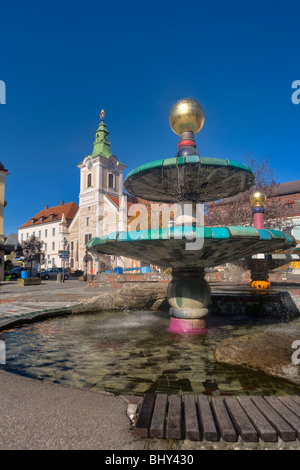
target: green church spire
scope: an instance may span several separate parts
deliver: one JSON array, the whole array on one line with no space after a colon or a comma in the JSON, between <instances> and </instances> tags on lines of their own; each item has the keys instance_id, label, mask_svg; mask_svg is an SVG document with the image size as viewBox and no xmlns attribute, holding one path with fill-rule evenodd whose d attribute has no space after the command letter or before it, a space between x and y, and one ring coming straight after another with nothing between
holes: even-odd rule
<instances>
[{"instance_id":1,"label":"green church spire","mask_svg":"<svg viewBox=\"0 0 300 470\"><path fill-rule=\"evenodd\" d=\"M107 131L106 126L104 122L105 113L103 109L102 110L100 114L101 121L97 130L95 133L94 149L91 155L92 158L99 156L103 157L108 158L112 155L111 151L110 146L111 145L108 139L109 132Z\"/></svg>"}]
</instances>

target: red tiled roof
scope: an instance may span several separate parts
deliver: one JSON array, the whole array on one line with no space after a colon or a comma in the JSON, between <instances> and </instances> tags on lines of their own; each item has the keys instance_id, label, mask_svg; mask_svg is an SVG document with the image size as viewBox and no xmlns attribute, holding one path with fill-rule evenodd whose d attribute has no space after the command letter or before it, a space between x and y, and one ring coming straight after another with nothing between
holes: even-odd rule
<instances>
[{"instance_id":1,"label":"red tiled roof","mask_svg":"<svg viewBox=\"0 0 300 470\"><path fill-rule=\"evenodd\" d=\"M106 194L106 195L119 209L120 199L119 197ZM137 203L137 200L133 196L127 195L126 194L127 198L127 208L128 208L132 205Z\"/></svg>"},{"instance_id":2,"label":"red tiled roof","mask_svg":"<svg viewBox=\"0 0 300 470\"><path fill-rule=\"evenodd\" d=\"M69 202L71 203L62 204L58 206L47 208L41 211L34 216L30 218L27 222L18 228L22 228L27 226L38 225L42 223L52 222L56 221L61 220L63 212L67 222L70 222L75 216L79 208L77 204L73 202ZM50 217L52 214L53 218L51 220ZM41 217L43 218L41 223ZM33 219L33 224L32 222Z\"/></svg>"}]
</instances>

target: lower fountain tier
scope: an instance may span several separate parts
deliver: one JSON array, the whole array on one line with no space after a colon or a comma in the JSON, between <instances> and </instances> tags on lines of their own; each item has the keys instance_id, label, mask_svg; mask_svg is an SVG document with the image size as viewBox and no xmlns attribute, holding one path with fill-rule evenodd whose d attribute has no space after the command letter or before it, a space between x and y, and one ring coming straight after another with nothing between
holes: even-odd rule
<instances>
[{"instance_id":1,"label":"lower fountain tier","mask_svg":"<svg viewBox=\"0 0 300 470\"><path fill-rule=\"evenodd\" d=\"M272 230L260 230L250 227L209 227L177 226L166 229L149 230L130 232L121 232L92 239L86 245L88 250L95 255L106 254L126 257L136 259L154 265L172 267L172 279L168 287L167 297L170 305L170 324L169 331L176 333L201 333L205 331L207 326L205 318L209 311L208 307L210 302L210 288L205 279L204 267L215 266L263 251L271 251L290 248L297 246L294 238L281 232Z\"/></svg>"},{"instance_id":2,"label":"lower fountain tier","mask_svg":"<svg viewBox=\"0 0 300 470\"><path fill-rule=\"evenodd\" d=\"M296 246L295 238L276 230L258 230L252 227L238 227L234 226L222 227L199 227L185 226L183 227L172 227L168 229L145 230L141 231L118 232L91 239L86 246L88 251L95 255L104 254L126 257L142 261L142 262L163 267L210 267L217 266L259 253L268 252L273 252L277 250L285 250Z\"/></svg>"}]
</instances>

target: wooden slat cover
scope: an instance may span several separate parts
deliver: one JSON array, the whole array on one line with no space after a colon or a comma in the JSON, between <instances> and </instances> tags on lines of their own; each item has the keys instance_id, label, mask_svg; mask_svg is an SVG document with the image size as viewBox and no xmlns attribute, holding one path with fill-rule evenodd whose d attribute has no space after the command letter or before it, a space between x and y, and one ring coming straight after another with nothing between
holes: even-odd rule
<instances>
[{"instance_id":1,"label":"wooden slat cover","mask_svg":"<svg viewBox=\"0 0 300 470\"><path fill-rule=\"evenodd\" d=\"M206 395L198 395L197 399L199 415L200 419L201 427L203 438L209 441L217 441L219 438L211 408L210 404Z\"/></svg>"},{"instance_id":2,"label":"wooden slat cover","mask_svg":"<svg viewBox=\"0 0 300 470\"><path fill-rule=\"evenodd\" d=\"M268 396L264 398L277 412L283 419L289 423L291 427L295 430L298 438L300 434L300 418L287 407L275 396Z\"/></svg>"},{"instance_id":3,"label":"wooden slat cover","mask_svg":"<svg viewBox=\"0 0 300 470\"><path fill-rule=\"evenodd\" d=\"M150 427L153 409L155 401L156 395L152 394L145 394L141 406L135 426L134 434L140 437L148 437L148 431Z\"/></svg>"},{"instance_id":4,"label":"wooden slat cover","mask_svg":"<svg viewBox=\"0 0 300 470\"><path fill-rule=\"evenodd\" d=\"M212 406L218 425L219 430L222 437L225 440L223 441L234 442L237 440L237 433L235 429L222 399L212 397Z\"/></svg>"},{"instance_id":5,"label":"wooden slat cover","mask_svg":"<svg viewBox=\"0 0 300 470\"><path fill-rule=\"evenodd\" d=\"M283 397L278 397L280 401L284 404L291 410L299 417L300 417L300 404L297 404L293 399L291 396L285 396Z\"/></svg>"},{"instance_id":6,"label":"wooden slat cover","mask_svg":"<svg viewBox=\"0 0 300 470\"><path fill-rule=\"evenodd\" d=\"M167 425L166 430L166 437L170 439L181 439L181 396L177 395L170 395L168 413Z\"/></svg>"},{"instance_id":7,"label":"wooden slat cover","mask_svg":"<svg viewBox=\"0 0 300 470\"><path fill-rule=\"evenodd\" d=\"M150 429L150 437L155 438L163 438L164 436L164 427L166 411L167 401L167 394L158 394L156 398Z\"/></svg>"},{"instance_id":8,"label":"wooden slat cover","mask_svg":"<svg viewBox=\"0 0 300 470\"><path fill-rule=\"evenodd\" d=\"M296 433L286 421L265 401L263 397L259 396L254 396L250 398L255 405L272 425L276 430L280 436L284 441L292 441L296 439Z\"/></svg>"},{"instance_id":9,"label":"wooden slat cover","mask_svg":"<svg viewBox=\"0 0 300 470\"><path fill-rule=\"evenodd\" d=\"M277 433L275 429L260 411L254 404L249 397L242 396L244 397L238 397L238 400L247 415L256 429L262 440L266 442L276 442L278 439Z\"/></svg>"},{"instance_id":10,"label":"wooden slat cover","mask_svg":"<svg viewBox=\"0 0 300 470\"><path fill-rule=\"evenodd\" d=\"M256 430L241 406L236 397L230 396L232 397L225 397L224 399L226 407L233 422L235 427L244 441L247 442L254 442L258 441L258 435Z\"/></svg>"},{"instance_id":11,"label":"wooden slat cover","mask_svg":"<svg viewBox=\"0 0 300 470\"><path fill-rule=\"evenodd\" d=\"M184 406L185 428L185 435L186 439L195 441L200 440L200 436L198 420L197 413L196 404L194 395L186 395L184 399Z\"/></svg>"}]
</instances>

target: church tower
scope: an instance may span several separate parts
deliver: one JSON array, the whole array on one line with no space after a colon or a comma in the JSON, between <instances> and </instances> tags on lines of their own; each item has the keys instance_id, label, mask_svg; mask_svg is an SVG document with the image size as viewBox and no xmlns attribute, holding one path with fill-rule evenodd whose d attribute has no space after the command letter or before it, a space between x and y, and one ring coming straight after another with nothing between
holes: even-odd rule
<instances>
[{"instance_id":1,"label":"church tower","mask_svg":"<svg viewBox=\"0 0 300 470\"><path fill-rule=\"evenodd\" d=\"M79 218L79 258L84 260L87 270L96 272L94 264L90 254L86 253L85 246L88 240L94 237L101 236L104 232L104 227L103 222L105 213L107 213L107 197L110 197L117 202L123 193L123 172L126 166L119 161L111 152L111 145L109 141L109 133L104 122L105 114L103 109L100 114L100 123L95 133L95 139L92 153L84 158L82 162L77 165L80 170Z\"/></svg>"}]
</instances>

